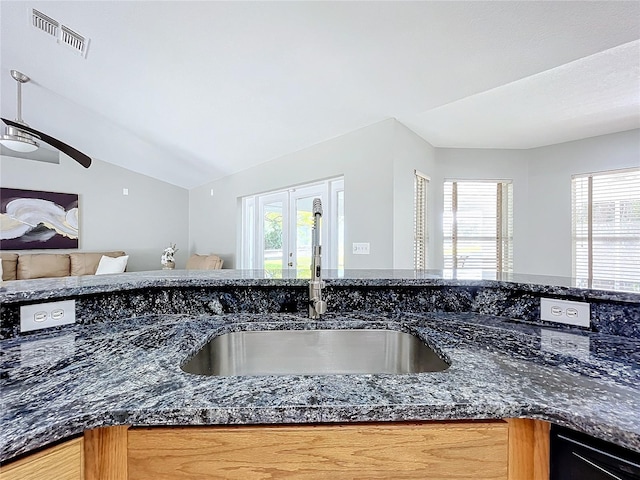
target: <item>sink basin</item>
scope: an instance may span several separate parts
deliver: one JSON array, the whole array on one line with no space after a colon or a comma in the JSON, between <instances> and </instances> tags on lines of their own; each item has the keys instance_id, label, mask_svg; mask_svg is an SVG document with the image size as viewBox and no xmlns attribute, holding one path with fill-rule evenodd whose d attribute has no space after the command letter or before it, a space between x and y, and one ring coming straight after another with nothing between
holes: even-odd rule
<instances>
[{"instance_id":1,"label":"sink basin","mask_svg":"<svg viewBox=\"0 0 640 480\"><path fill-rule=\"evenodd\" d=\"M331 330L299 330L243 331L228 333L214 338L205 345L188 361L180 367L186 372L201 375L220 376L292 375L365 374L396 374L444 371L449 366L430 348L413 335L391 330L335 329Z\"/></svg>"}]
</instances>

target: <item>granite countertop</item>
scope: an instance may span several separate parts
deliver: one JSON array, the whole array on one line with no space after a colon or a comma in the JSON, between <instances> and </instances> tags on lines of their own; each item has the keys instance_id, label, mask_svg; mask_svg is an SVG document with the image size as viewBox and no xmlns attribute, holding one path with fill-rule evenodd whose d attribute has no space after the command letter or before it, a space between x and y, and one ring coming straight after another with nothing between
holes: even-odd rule
<instances>
[{"instance_id":1,"label":"granite countertop","mask_svg":"<svg viewBox=\"0 0 640 480\"><path fill-rule=\"evenodd\" d=\"M272 273L262 270L226 270L166 270L133 272L116 275L94 275L25 280L6 281L0 283L0 303L15 303L112 292L123 292L142 289L179 287L184 288L198 287L295 286L304 287L308 285L308 278L297 277L297 272L293 272L288 276L273 277ZM576 286L577 282L571 278L521 274L502 274L498 280L495 272L477 272L473 278L456 278L441 270L393 270L359 269L342 271L334 270L323 271L323 278L328 285L345 287L356 286L378 287L391 286L467 286L496 287L554 295L571 295L575 297L638 303L640 295L636 293L581 288Z\"/></svg>"},{"instance_id":2,"label":"granite countertop","mask_svg":"<svg viewBox=\"0 0 640 480\"><path fill-rule=\"evenodd\" d=\"M145 426L426 420L481 419L524 417L553 421L640 452L640 340L577 330L554 331L532 325L479 314L434 312L410 314L332 314L317 322L292 314L231 314L212 316L158 315L82 325L0 341L0 374L1 402L0 462L94 427L124 424ZM275 382L273 377L210 377L186 374L179 365L212 337L232 330L286 328L385 328L413 333L426 341L452 365L445 372L393 375L280 376Z\"/></svg>"}]
</instances>

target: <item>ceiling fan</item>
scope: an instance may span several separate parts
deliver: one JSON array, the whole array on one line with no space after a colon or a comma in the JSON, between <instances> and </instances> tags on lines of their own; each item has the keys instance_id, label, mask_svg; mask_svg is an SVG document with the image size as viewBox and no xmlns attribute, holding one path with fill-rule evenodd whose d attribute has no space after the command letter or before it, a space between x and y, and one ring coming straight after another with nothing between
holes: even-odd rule
<instances>
[{"instance_id":1,"label":"ceiling fan","mask_svg":"<svg viewBox=\"0 0 640 480\"><path fill-rule=\"evenodd\" d=\"M22 119L22 99L21 90L22 84L31 81L29 77L20 72L15 70L11 70L11 76L17 83L17 117L15 121L8 120L4 118L0 118L6 125L4 134L0 136L0 144L12 150L24 153L35 151L38 147L37 139L48 144L72 158L87 169L91 164L92 160L89 156L55 138L43 133L28 126Z\"/></svg>"}]
</instances>

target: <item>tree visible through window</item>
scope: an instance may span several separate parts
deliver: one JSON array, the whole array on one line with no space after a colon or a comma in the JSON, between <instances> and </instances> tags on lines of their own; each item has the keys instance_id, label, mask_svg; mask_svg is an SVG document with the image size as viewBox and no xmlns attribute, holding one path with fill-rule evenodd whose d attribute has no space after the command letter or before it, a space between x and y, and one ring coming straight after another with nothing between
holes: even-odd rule
<instances>
[{"instance_id":1,"label":"tree visible through window","mask_svg":"<svg viewBox=\"0 0 640 480\"><path fill-rule=\"evenodd\" d=\"M633 291L640 291L640 168L572 176L572 216L573 274L578 286L592 288Z\"/></svg>"},{"instance_id":2,"label":"tree visible through window","mask_svg":"<svg viewBox=\"0 0 640 480\"><path fill-rule=\"evenodd\" d=\"M512 183L508 181L468 181L446 181L444 185L444 211L443 220L444 242L444 264L445 270L457 272L467 270L475 277L480 271L513 272L513 228Z\"/></svg>"}]
</instances>

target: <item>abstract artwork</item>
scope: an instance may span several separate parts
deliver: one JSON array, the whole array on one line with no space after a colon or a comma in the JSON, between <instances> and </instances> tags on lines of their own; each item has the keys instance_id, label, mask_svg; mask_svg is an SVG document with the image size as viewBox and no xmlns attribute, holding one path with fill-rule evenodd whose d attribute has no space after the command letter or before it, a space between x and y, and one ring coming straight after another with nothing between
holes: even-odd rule
<instances>
[{"instance_id":1,"label":"abstract artwork","mask_svg":"<svg viewBox=\"0 0 640 480\"><path fill-rule=\"evenodd\" d=\"M0 188L0 250L51 249L67 249L78 248L78 194L72 194L5 188Z\"/></svg>"}]
</instances>

